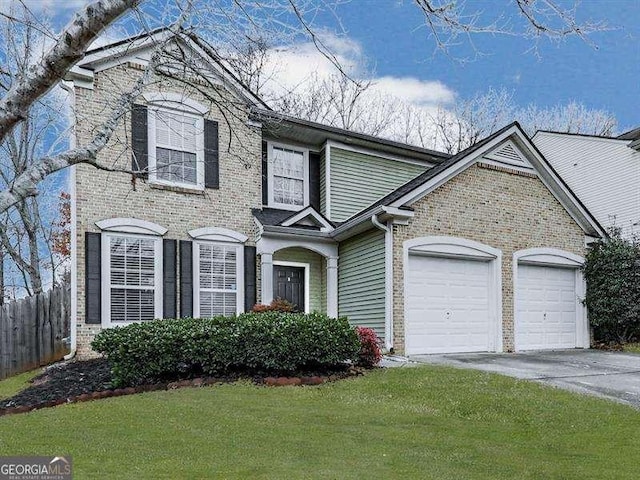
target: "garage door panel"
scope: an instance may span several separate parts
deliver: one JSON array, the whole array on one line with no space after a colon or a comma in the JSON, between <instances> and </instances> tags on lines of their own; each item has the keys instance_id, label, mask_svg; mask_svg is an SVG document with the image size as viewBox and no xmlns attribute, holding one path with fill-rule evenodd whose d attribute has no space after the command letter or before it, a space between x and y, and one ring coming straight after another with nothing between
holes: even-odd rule
<instances>
[{"instance_id":1,"label":"garage door panel","mask_svg":"<svg viewBox=\"0 0 640 480\"><path fill-rule=\"evenodd\" d=\"M572 348L576 347L576 297L575 270L570 268L558 268L546 266L526 265L519 265L517 282L516 329L516 348L520 350Z\"/></svg>"},{"instance_id":2,"label":"garage door panel","mask_svg":"<svg viewBox=\"0 0 640 480\"><path fill-rule=\"evenodd\" d=\"M445 353L479 351L487 351L489 344L489 263L470 260L410 255L409 260L407 286L407 317L405 337L406 350L408 354L429 353Z\"/></svg>"}]
</instances>

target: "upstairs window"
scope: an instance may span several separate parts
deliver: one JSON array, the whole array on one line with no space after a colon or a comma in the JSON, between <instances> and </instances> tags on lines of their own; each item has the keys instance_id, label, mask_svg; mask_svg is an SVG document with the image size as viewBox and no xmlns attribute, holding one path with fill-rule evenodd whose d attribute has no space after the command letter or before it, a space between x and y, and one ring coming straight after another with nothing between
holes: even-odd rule
<instances>
[{"instance_id":1,"label":"upstairs window","mask_svg":"<svg viewBox=\"0 0 640 480\"><path fill-rule=\"evenodd\" d=\"M269 205L278 208L284 208L294 210L298 210L309 204L309 177L308 150L276 144L269 144L268 153L269 187Z\"/></svg>"},{"instance_id":2,"label":"upstairs window","mask_svg":"<svg viewBox=\"0 0 640 480\"><path fill-rule=\"evenodd\" d=\"M149 108L149 160L150 180L157 183L195 188L204 188L204 153L203 149L204 141L204 122L202 117L184 112L157 108Z\"/></svg>"}]
</instances>

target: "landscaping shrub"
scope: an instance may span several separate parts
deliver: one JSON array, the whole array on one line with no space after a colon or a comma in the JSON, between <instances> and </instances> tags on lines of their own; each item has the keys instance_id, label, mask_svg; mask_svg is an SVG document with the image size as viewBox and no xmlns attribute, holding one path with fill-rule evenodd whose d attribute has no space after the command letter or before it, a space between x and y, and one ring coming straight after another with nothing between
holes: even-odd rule
<instances>
[{"instance_id":1,"label":"landscaping shrub","mask_svg":"<svg viewBox=\"0 0 640 480\"><path fill-rule=\"evenodd\" d=\"M293 312L295 309L295 305L284 299L279 298L273 300L269 305L261 304L257 304L252 308L252 312L256 313L260 313L272 311L281 312Z\"/></svg>"},{"instance_id":2,"label":"landscaping shrub","mask_svg":"<svg viewBox=\"0 0 640 480\"><path fill-rule=\"evenodd\" d=\"M378 364L383 356L379 345L379 340L374 330L370 328L360 327L356 327L356 332L360 342L360 349L357 362L359 366L372 367Z\"/></svg>"},{"instance_id":3,"label":"landscaping shrub","mask_svg":"<svg viewBox=\"0 0 640 480\"><path fill-rule=\"evenodd\" d=\"M349 361L356 361L360 347L358 336L345 318L335 319L316 313L308 314L271 312L248 313L233 317L218 317L207 319L191 319L157 320L104 330L97 335L92 343L92 348L106 356L111 365L115 386L131 386L194 374L218 376L233 374L283 374L307 370L329 370Z\"/></svg>"},{"instance_id":4,"label":"landscaping shrub","mask_svg":"<svg viewBox=\"0 0 640 480\"><path fill-rule=\"evenodd\" d=\"M608 238L595 243L587 254L584 271L587 287L585 302L589 312L590 323L594 329L595 341L610 343L624 343L640 339L640 246L637 241L621 238L619 231L613 230Z\"/></svg>"}]
</instances>

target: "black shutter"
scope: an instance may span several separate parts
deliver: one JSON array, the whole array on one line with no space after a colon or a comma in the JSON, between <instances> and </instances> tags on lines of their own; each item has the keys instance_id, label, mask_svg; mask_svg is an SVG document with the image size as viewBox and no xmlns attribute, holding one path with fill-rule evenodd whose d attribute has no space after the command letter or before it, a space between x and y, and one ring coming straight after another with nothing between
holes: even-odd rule
<instances>
[{"instance_id":1,"label":"black shutter","mask_svg":"<svg viewBox=\"0 0 640 480\"><path fill-rule=\"evenodd\" d=\"M252 246L244 246L244 292L245 298L244 303L246 312L250 311L256 303L256 298L257 294L256 289L256 247Z\"/></svg>"},{"instance_id":2,"label":"black shutter","mask_svg":"<svg viewBox=\"0 0 640 480\"><path fill-rule=\"evenodd\" d=\"M207 119L205 119L204 126L204 146L205 150L204 154L205 168L205 188L219 188L219 152L218 129L218 123Z\"/></svg>"},{"instance_id":3,"label":"black shutter","mask_svg":"<svg viewBox=\"0 0 640 480\"><path fill-rule=\"evenodd\" d=\"M131 126L132 134L132 170L135 172L142 172L136 175L144 178L148 172L148 124L147 107L143 105L134 104L132 110L132 122Z\"/></svg>"},{"instance_id":4,"label":"black shutter","mask_svg":"<svg viewBox=\"0 0 640 480\"><path fill-rule=\"evenodd\" d=\"M87 232L85 238L85 322L88 324L101 324L101 234Z\"/></svg>"},{"instance_id":5,"label":"black shutter","mask_svg":"<svg viewBox=\"0 0 640 480\"><path fill-rule=\"evenodd\" d=\"M177 263L176 265L177 241L172 239L163 239L163 318L176 318L177 314L176 309Z\"/></svg>"},{"instance_id":6,"label":"black shutter","mask_svg":"<svg viewBox=\"0 0 640 480\"><path fill-rule=\"evenodd\" d=\"M186 241L180 240L180 247L180 315L184 318L193 316L193 278L192 245L192 241Z\"/></svg>"},{"instance_id":7,"label":"black shutter","mask_svg":"<svg viewBox=\"0 0 640 480\"><path fill-rule=\"evenodd\" d=\"M319 212L320 210L320 155L317 153L313 153L309 152L309 202L311 206Z\"/></svg>"},{"instance_id":8,"label":"black shutter","mask_svg":"<svg viewBox=\"0 0 640 480\"><path fill-rule=\"evenodd\" d=\"M262 205L268 205L268 151L267 142L262 142Z\"/></svg>"}]
</instances>

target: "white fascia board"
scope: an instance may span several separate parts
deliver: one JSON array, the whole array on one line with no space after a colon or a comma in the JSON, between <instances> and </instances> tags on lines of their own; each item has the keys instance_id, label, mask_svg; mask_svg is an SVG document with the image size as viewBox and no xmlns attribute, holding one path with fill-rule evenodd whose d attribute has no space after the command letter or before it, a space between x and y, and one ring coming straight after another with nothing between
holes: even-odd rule
<instances>
[{"instance_id":1,"label":"white fascia board","mask_svg":"<svg viewBox=\"0 0 640 480\"><path fill-rule=\"evenodd\" d=\"M328 223L313 207L309 206L282 222L281 225L285 227L294 226L298 222L304 218L311 217L315 220L316 224L320 227L322 232L328 232L333 230L333 226Z\"/></svg>"},{"instance_id":2,"label":"white fascia board","mask_svg":"<svg viewBox=\"0 0 640 480\"><path fill-rule=\"evenodd\" d=\"M96 52L87 54L78 65L83 66L87 65L90 66L98 62L106 61L119 56L128 58L138 51L147 47L164 42L176 34L169 30L164 30L151 35L145 36L129 42L125 42L114 46L105 48Z\"/></svg>"},{"instance_id":3,"label":"white fascia board","mask_svg":"<svg viewBox=\"0 0 640 480\"><path fill-rule=\"evenodd\" d=\"M462 159L451 166L434 177L416 188L399 199L391 203L390 206L397 207L408 206L414 203L420 199L469 167L488 152L492 150L506 139L518 131L518 128L514 125L502 134L483 146L483 148L473 152L467 157Z\"/></svg>"},{"instance_id":4,"label":"white fascia board","mask_svg":"<svg viewBox=\"0 0 640 480\"><path fill-rule=\"evenodd\" d=\"M540 155L518 127L514 126L465 158L457 162L450 167L391 204L391 206L398 207L411 205L446 182L482 159L485 154L490 151L506 139L512 136L518 147L523 151L534 168L537 175L547 188L563 206L581 228L588 234L595 233L601 236L605 235L604 231L594 222L589 214L580 204L574 195L564 186L559 178Z\"/></svg>"}]
</instances>

